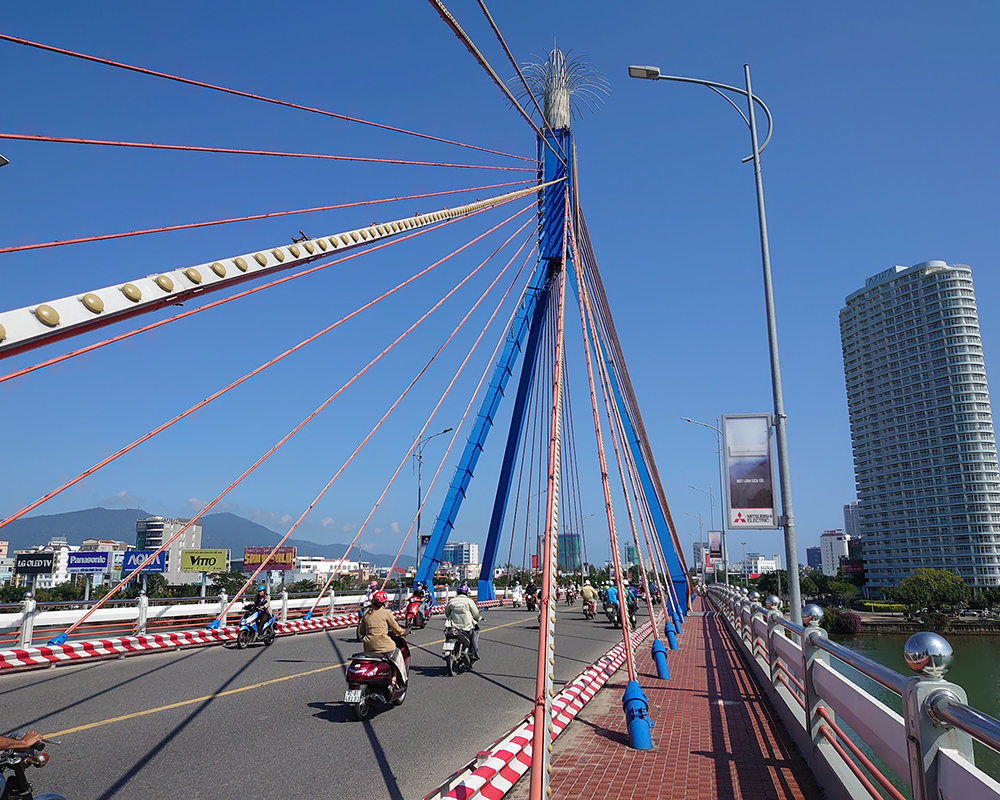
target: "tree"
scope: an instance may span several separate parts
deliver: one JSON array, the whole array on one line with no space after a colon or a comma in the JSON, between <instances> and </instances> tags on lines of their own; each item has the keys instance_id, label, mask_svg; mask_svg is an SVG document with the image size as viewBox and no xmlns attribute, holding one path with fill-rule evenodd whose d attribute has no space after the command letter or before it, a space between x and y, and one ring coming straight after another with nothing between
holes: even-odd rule
<instances>
[{"instance_id":1,"label":"tree","mask_svg":"<svg viewBox=\"0 0 1000 800\"><path fill-rule=\"evenodd\" d=\"M231 571L229 572L213 572L208 575L211 582L210 588L212 592L216 593L225 592L229 597L233 597L242 587L246 581L247 576L240 572Z\"/></svg>"},{"instance_id":2,"label":"tree","mask_svg":"<svg viewBox=\"0 0 1000 800\"><path fill-rule=\"evenodd\" d=\"M819 593L819 589L816 582L812 576L804 576L800 582L800 592L803 597L816 597Z\"/></svg>"},{"instance_id":3,"label":"tree","mask_svg":"<svg viewBox=\"0 0 1000 800\"><path fill-rule=\"evenodd\" d=\"M827 593L835 596L840 603L846 605L855 597L859 594L858 589L852 584L845 581L833 580L827 584Z\"/></svg>"},{"instance_id":4,"label":"tree","mask_svg":"<svg viewBox=\"0 0 1000 800\"><path fill-rule=\"evenodd\" d=\"M289 593L296 593L317 592L320 588L316 581L312 579L304 579L295 582L286 587Z\"/></svg>"},{"instance_id":5,"label":"tree","mask_svg":"<svg viewBox=\"0 0 1000 800\"><path fill-rule=\"evenodd\" d=\"M906 606L908 615L912 616L917 610L931 605L931 592L929 583L916 575L911 575L900 581L895 587L891 587L885 591L886 597L893 602L899 603Z\"/></svg>"},{"instance_id":6,"label":"tree","mask_svg":"<svg viewBox=\"0 0 1000 800\"><path fill-rule=\"evenodd\" d=\"M779 596L782 590L787 591L787 573L783 570L774 570L761 575L757 582L757 590L766 597L771 595Z\"/></svg>"},{"instance_id":7,"label":"tree","mask_svg":"<svg viewBox=\"0 0 1000 800\"><path fill-rule=\"evenodd\" d=\"M971 596L971 591L967 584L956 574L948 570L927 568L916 568L912 575L905 578L896 586L886 592L889 599L906 605L910 614L922 608L965 607L968 603Z\"/></svg>"}]
</instances>

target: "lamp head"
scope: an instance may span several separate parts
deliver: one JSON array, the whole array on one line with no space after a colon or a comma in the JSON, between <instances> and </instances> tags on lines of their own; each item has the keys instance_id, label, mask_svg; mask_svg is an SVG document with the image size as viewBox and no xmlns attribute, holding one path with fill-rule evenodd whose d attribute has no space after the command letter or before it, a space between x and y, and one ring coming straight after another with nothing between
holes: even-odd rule
<instances>
[{"instance_id":1,"label":"lamp head","mask_svg":"<svg viewBox=\"0 0 1000 800\"><path fill-rule=\"evenodd\" d=\"M629 76L633 78L655 80L659 78L661 73L659 67L655 66L647 66L631 65L629 68Z\"/></svg>"}]
</instances>

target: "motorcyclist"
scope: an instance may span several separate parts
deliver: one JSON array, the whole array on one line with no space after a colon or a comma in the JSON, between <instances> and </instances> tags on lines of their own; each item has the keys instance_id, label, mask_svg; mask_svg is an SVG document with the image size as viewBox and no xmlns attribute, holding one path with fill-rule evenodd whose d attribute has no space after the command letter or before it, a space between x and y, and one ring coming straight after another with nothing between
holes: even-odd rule
<instances>
[{"instance_id":1,"label":"motorcyclist","mask_svg":"<svg viewBox=\"0 0 1000 800\"><path fill-rule=\"evenodd\" d=\"M271 618L270 605L270 600L267 594L266 585L262 584L257 587L257 591L255 599L255 608L257 615L255 623L258 637L262 633L264 624Z\"/></svg>"},{"instance_id":2,"label":"motorcyclist","mask_svg":"<svg viewBox=\"0 0 1000 800\"><path fill-rule=\"evenodd\" d=\"M392 636L405 637L405 632L386 605L388 598L384 591L376 590L371 597L372 605L370 610L365 614L360 623L359 629L365 654L389 655L389 660L396 669L399 683L397 685L406 685L408 679L406 663Z\"/></svg>"},{"instance_id":3,"label":"motorcyclist","mask_svg":"<svg viewBox=\"0 0 1000 800\"><path fill-rule=\"evenodd\" d=\"M371 605L374 594L379 590L379 586L378 581L372 580L369 585L366 591L366 601Z\"/></svg>"},{"instance_id":4,"label":"motorcyclist","mask_svg":"<svg viewBox=\"0 0 1000 800\"><path fill-rule=\"evenodd\" d=\"M594 608L594 604L597 597L597 592L591 585L590 580L584 580L584 583L580 593L584 604L591 604L591 607Z\"/></svg>"},{"instance_id":5,"label":"motorcyclist","mask_svg":"<svg viewBox=\"0 0 1000 800\"><path fill-rule=\"evenodd\" d=\"M605 603L617 606L619 605L619 599L617 586L610 584L605 588Z\"/></svg>"},{"instance_id":6,"label":"motorcyclist","mask_svg":"<svg viewBox=\"0 0 1000 800\"><path fill-rule=\"evenodd\" d=\"M428 595L425 582L421 581L416 584L413 590L411 598L419 600L418 614L425 620L428 619L429 604Z\"/></svg>"},{"instance_id":7,"label":"motorcyclist","mask_svg":"<svg viewBox=\"0 0 1000 800\"><path fill-rule=\"evenodd\" d=\"M512 596L513 604L516 606L520 606L524 601L524 590L519 581L517 581L513 589Z\"/></svg>"},{"instance_id":8,"label":"motorcyclist","mask_svg":"<svg viewBox=\"0 0 1000 800\"><path fill-rule=\"evenodd\" d=\"M0 750L25 750L32 749L42 741L42 735L33 731L28 731L20 738L11 738L0 735Z\"/></svg>"},{"instance_id":9,"label":"motorcyclist","mask_svg":"<svg viewBox=\"0 0 1000 800\"><path fill-rule=\"evenodd\" d=\"M445 609L446 618L455 628L468 634L470 639L469 655L472 662L479 660L478 648L479 638L479 622L481 614L476 602L469 595L469 585L464 582L457 587L457 596L449 601Z\"/></svg>"}]
</instances>

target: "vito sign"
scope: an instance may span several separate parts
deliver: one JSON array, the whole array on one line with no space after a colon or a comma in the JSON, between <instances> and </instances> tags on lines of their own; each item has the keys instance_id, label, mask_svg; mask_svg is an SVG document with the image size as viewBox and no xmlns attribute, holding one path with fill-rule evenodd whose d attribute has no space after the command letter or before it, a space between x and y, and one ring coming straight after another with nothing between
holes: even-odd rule
<instances>
[{"instance_id":1,"label":"vito sign","mask_svg":"<svg viewBox=\"0 0 1000 800\"><path fill-rule=\"evenodd\" d=\"M228 570L228 557L229 551L224 549L186 549L181 551L181 561L180 572L224 572Z\"/></svg>"}]
</instances>

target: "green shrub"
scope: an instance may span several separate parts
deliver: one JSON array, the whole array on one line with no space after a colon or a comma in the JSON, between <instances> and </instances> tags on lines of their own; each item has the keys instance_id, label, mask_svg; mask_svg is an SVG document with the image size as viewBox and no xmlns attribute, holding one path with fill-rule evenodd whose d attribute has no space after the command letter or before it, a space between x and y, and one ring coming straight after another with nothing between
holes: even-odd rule
<instances>
[{"instance_id":1,"label":"green shrub","mask_svg":"<svg viewBox=\"0 0 1000 800\"><path fill-rule=\"evenodd\" d=\"M878 613L903 612L906 610L906 606L902 604L881 600L865 601L867 600L860 600L852 603L851 607L856 610L861 611L866 611Z\"/></svg>"}]
</instances>

